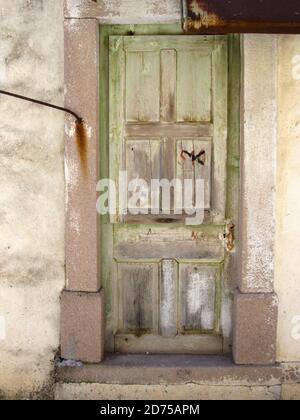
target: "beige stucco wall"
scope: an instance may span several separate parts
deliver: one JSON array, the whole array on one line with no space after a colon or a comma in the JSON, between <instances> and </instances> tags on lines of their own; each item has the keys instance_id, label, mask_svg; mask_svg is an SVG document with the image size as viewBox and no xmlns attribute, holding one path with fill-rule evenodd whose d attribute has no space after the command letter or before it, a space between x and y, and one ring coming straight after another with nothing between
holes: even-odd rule
<instances>
[{"instance_id":1,"label":"beige stucco wall","mask_svg":"<svg viewBox=\"0 0 300 420\"><path fill-rule=\"evenodd\" d=\"M0 101L0 392L7 394L23 394L40 391L49 384L54 355L57 350L59 341L59 296L64 284L64 189L63 156L64 115L59 112L1 96ZM59 104L63 104L63 0L0 0L0 86L4 89Z\"/></svg>"},{"instance_id":2,"label":"beige stucco wall","mask_svg":"<svg viewBox=\"0 0 300 420\"><path fill-rule=\"evenodd\" d=\"M32 392L47 390L51 383L54 356L59 344L59 297L65 283L64 260L64 170L63 166L64 116L57 111L45 109L9 98L0 97L0 395L27 395ZM300 290L299 282L300 267L297 263L300 253L300 229L297 222L300 211L300 196L298 192L300 180L300 123L300 70L297 66L300 53L300 36L274 36L278 41L278 111L279 119L278 132L277 233L275 285L279 298L278 361L300 361ZM63 0L0 0L0 87L63 105ZM126 2L137 13L147 9L147 19L143 16L143 21L172 21L179 16L179 0L171 0L159 9L154 7L152 0L143 0L147 8L135 7L133 0L113 1L103 1L107 16L105 22L127 22L131 19L125 12ZM78 13L79 0L74 0L72 8L67 13ZM136 21L140 21L139 16L135 16Z\"/></svg>"}]
</instances>

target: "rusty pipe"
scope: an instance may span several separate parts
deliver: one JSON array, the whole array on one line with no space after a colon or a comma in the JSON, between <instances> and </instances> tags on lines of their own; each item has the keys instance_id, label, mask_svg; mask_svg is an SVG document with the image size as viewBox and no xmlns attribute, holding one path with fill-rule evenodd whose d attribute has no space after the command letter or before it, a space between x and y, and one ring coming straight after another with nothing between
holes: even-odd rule
<instances>
[{"instance_id":1,"label":"rusty pipe","mask_svg":"<svg viewBox=\"0 0 300 420\"><path fill-rule=\"evenodd\" d=\"M50 103L38 100L28 97L20 95L10 92L2 90L0 90L0 94L1 94L19 99L30 102L40 105L55 109L61 111L62 111L71 115L75 118L77 123L82 123L83 121L84 120L73 111L69 109L55 105L51 104Z\"/></svg>"}]
</instances>

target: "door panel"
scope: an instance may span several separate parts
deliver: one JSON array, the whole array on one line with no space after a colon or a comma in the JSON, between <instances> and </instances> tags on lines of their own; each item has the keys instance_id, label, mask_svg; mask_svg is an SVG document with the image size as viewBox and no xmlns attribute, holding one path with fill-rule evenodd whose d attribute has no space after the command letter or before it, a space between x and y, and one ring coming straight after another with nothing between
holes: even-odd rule
<instances>
[{"instance_id":1,"label":"door panel","mask_svg":"<svg viewBox=\"0 0 300 420\"><path fill-rule=\"evenodd\" d=\"M135 140L131 139L132 140L126 140L125 145L125 166L124 168L127 172L127 178L129 182L139 178L146 181L150 185L152 179L161 179L161 140L144 139L140 140L140 139ZM149 205L149 199L148 190L145 190L142 195L142 200L138 201L139 208L142 208L148 211ZM127 184L127 188L131 187Z\"/></svg>"},{"instance_id":2,"label":"door panel","mask_svg":"<svg viewBox=\"0 0 300 420\"><path fill-rule=\"evenodd\" d=\"M147 51L143 52L128 52L126 55L126 89L126 118L127 122L155 122L159 121L160 103L159 101L160 97L160 60L159 51L150 52Z\"/></svg>"},{"instance_id":3,"label":"door panel","mask_svg":"<svg viewBox=\"0 0 300 420\"><path fill-rule=\"evenodd\" d=\"M183 51L179 50L177 54L178 65L177 70L177 122L211 122L211 109L212 71L212 59L211 55L205 55L198 51ZM202 78L198 78L200 74Z\"/></svg>"},{"instance_id":4,"label":"door panel","mask_svg":"<svg viewBox=\"0 0 300 420\"><path fill-rule=\"evenodd\" d=\"M219 284L220 278L220 267L217 265L207 265L199 263L186 263L180 265L180 278L179 282L180 286L181 310L182 317L181 320L181 330L185 332L218 332L218 323L219 315L217 312L220 302Z\"/></svg>"},{"instance_id":5,"label":"door panel","mask_svg":"<svg viewBox=\"0 0 300 420\"><path fill-rule=\"evenodd\" d=\"M119 315L119 333L133 333L139 335L149 333L157 332L157 313L158 269L157 264L127 263L118 263L118 270L119 304L120 302Z\"/></svg>"},{"instance_id":6,"label":"door panel","mask_svg":"<svg viewBox=\"0 0 300 420\"><path fill-rule=\"evenodd\" d=\"M109 324L107 334L109 351L126 352L216 354L223 353L222 327L220 323L221 309L225 306L223 288L224 281L227 277L227 263L223 240L225 220L226 196L228 60L226 37L178 36L110 36L109 83L110 96L109 131L109 158L110 176L119 186L119 171L126 171L128 180L143 179L150 185L152 179L181 180L192 180L194 193L191 206L196 205L195 186L197 179L203 179L205 188L205 220L203 225L190 227L185 224L186 214L178 215L174 213L175 192L171 191L171 213L166 211L163 199L159 204L159 214L150 214L151 193L144 188L140 207L142 214L124 215L120 213L110 217L113 239L113 252L109 283L113 293Z\"/></svg>"}]
</instances>

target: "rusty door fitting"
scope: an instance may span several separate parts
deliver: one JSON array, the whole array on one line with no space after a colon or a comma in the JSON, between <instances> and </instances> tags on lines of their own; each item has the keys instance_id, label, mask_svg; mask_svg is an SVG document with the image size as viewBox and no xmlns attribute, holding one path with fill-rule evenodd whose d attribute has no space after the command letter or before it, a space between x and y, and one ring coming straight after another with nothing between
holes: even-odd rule
<instances>
[{"instance_id":1,"label":"rusty door fitting","mask_svg":"<svg viewBox=\"0 0 300 420\"><path fill-rule=\"evenodd\" d=\"M233 0L229 1L223 0L182 0L183 6L184 30L188 33L201 33L214 34L237 33L300 33L300 0Z\"/></svg>"},{"instance_id":2,"label":"rusty door fitting","mask_svg":"<svg viewBox=\"0 0 300 420\"><path fill-rule=\"evenodd\" d=\"M235 246L235 226L231 220L227 221L224 229L224 233L220 236L220 240L223 242L224 246L224 247L228 252L232 252L234 250Z\"/></svg>"}]
</instances>

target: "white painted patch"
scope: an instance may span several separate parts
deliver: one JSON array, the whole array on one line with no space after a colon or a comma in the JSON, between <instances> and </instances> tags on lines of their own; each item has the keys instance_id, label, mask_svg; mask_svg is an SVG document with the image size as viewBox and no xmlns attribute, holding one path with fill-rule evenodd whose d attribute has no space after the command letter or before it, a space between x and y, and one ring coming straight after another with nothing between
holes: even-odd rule
<instances>
[{"instance_id":1,"label":"white painted patch","mask_svg":"<svg viewBox=\"0 0 300 420\"><path fill-rule=\"evenodd\" d=\"M73 124L69 126L66 125L65 128L65 132L68 137L73 140L75 136L75 132L76 128L75 129L75 124Z\"/></svg>"},{"instance_id":2,"label":"white painted patch","mask_svg":"<svg viewBox=\"0 0 300 420\"><path fill-rule=\"evenodd\" d=\"M176 305L176 282L174 270L175 270L174 262L171 260L164 260L162 263L162 268L161 291L161 322L160 320L161 325L162 333L166 335L176 333L176 321L175 317Z\"/></svg>"},{"instance_id":3,"label":"white painted patch","mask_svg":"<svg viewBox=\"0 0 300 420\"><path fill-rule=\"evenodd\" d=\"M76 161L69 159L68 162L65 158L65 177L66 183L69 189L71 190L76 188L78 184L79 173L78 164Z\"/></svg>"},{"instance_id":4,"label":"white painted patch","mask_svg":"<svg viewBox=\"0 0 300 420\"><path fill-rule=\"evenodd\" d=\"M292 72L292 76L295 81L299 81L300 79L300 55L295 55L292 60L292 66L293 64Z\"/></svg>"},{"instance_id":5,"label":"white painted patch","mask_svg":"<svg viewBox=\"0 0 300 420\"><path fill-rule=\"evenodd\" d=\"M222 302L221 319L221 323L223 335L225 337L230 337L232 330L232 302L229 297L230 296L225 295L223 298Z\"/></svg>"},{"instance_id":6,"label":"white painted patch","mask_svg":"<svg viewBox=\"0 0 300 420\"><path fill-rule=\"evenodd\" d=\"M189 274L189 287L187 293L187 301L189 314L192 316L201 316L201 327L208 330L213 329L214 321L214 298L215 292L214 281L214 277L209 275L207 271L203 272L200 271Z\"/></svg>"},{"instance_id":7,"label":"white painted patch","mask_svg":"<svg viewBox=\"0 0 300 420\"><path fill-rule=\"evenodd\" d=\"M2 339L2 341L6 340L6 321L4 317L2 316L0 316L0 342Z\"/></svg>"},{"instance_id":8,"label":"white painted patch","mask_svg":"<svg viewBox=\"0 0 300 420\"><path fill-rule=\"evenodd\" d=\"M206 283L205 285L206 278L202 276L201 278L200 273L195 273L190 276L190 277L188 293L188 298L189 310L192 315L198 314L199 308L206 302L201 299L204 296L206 288Z\"/></svg>"},{"instance_id":9,"label":"white painted patch","mask_svg":"<svg viewBox=\"0 0 300 420\"><path fill-rule=\"evenodd\" d=\"M93 130L91 126L86 126L86 130L87 136L89 139L91 138L93 134Z\"/></svg>"}]
</instances>

